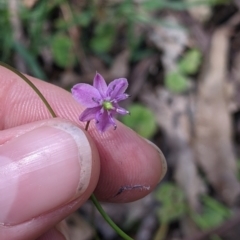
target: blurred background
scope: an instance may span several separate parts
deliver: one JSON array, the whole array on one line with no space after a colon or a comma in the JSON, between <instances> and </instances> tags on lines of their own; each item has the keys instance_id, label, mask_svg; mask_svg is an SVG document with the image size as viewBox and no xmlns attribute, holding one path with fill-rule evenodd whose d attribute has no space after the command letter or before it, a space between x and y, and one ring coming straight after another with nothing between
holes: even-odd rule
<instances>
[{"instance_id":1,"label":"blurred background","mask_svg":"<svg viewBox=\"0 0 240 240\"><path fill-rule=\"evenodd\" d=\"M20 0L0 0L0 60L11 65L20 71L57 85L68 90L78 82L92 83L96 70L108 81L125 76L129 81L130 86L127 92L132 96L124 105L131 113L131 117L125 117L120 120L144 137L149 139L159 146L165 155L168 163L168 173L152 194L137 202L126 204L103 204L104 209L119 226L136 240L240 240L240 152L239 148L240 140L240 0ZM115 240L119 239L115 232L107 225L98 213L92 214L92 205L89 201L79 211L68 218L72 240L85 240L98 239ZM94 220L94 226L90 223Z\"/></svg>"}]
</instances>

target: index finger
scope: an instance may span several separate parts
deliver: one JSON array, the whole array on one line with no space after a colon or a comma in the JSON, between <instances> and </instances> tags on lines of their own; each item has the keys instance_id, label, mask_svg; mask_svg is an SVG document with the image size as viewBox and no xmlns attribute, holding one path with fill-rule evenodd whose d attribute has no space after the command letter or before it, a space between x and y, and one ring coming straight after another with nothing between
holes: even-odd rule
<instances>
[{"instance_id":1,"label":"index finger","mask_svg":"<svg viewBox=\"0 0 240 240\"><path fill-rule=\"evenodd\" d=\"M111 129L104 133L99 133L92 122L90 125L89 132L97 146L100 155L101 169L99 181L95 193L99 200L115 202L126 202L136 200L150 193L166 173L166 161L160 150L156 147L143 139L130 129L117 121L117 130ZM41 100L31 88L18 76L2 66L0 69L0 130L13 128L28 123L51 118L50 114ZM28 77L43 94L57 115L57 116L74 122L83 128L84 124L78 121L78 117L84 108L77 103L73 98L70 93L63 89L53 85L28 76Z\"/></svg>"}]
</instances>

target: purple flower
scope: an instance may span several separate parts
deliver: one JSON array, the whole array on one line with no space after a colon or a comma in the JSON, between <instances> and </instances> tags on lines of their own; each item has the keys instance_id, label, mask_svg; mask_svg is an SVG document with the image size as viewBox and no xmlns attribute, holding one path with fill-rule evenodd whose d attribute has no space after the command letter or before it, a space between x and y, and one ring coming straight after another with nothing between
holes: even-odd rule
<instances>
[{"instance_id":1,"label":"purple flower","mask_svg":"<svg viewBox=\"0 0 240 240\"><path fill-rule=\"evenodd\" d=\"M73 97L81 104L87 107L87 109L83 111L79 118L79 120L84 122L89 121L95 118L97 129L102 132L112 125L113 125L115 130L117 126L114 119L117 113L124 115L129 113L128 111L118 105L118 101L119 102L126 99L130 96L124 93L128 86L127 79L123 78L116 79L111 82L108 87L103 77L97 72L93 81L93 86L89 85L90 84L81 83L74 85L72 89L71 89Z\"/></svg>"}]
</instances>

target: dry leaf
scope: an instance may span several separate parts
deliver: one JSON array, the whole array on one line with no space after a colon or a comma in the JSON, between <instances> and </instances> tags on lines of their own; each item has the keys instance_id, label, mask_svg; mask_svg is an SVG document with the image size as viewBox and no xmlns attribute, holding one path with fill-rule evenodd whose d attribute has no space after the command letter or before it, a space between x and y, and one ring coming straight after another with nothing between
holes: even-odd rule
<instances>
[{"instance_id":1,"label":"dry leaf","mask_svg":"<svg viewBox=\"0 0 240 240\"><path fill-rule=\"evenodd\" d=\"M221 197L230 205L234 204L240 193L240 186L236 176L236 160L233 152L232 139L232 127L230 115L228 107L228 97L226 93L227 56L229 44L229 29L225 27L217 30L213 35L211 46L209 53L208 60L203 71L198 94L195 121L195 131L196 135L195 146L198 162L205 172L209 181Z\"/></svg>"},{"instance_id":2,"label":"dry leaf","mask_svg":"<svg viewBox=\"0 0 240 240\"><path fill-rule=\"evenodd\" d=\"M143 91L142 99L153 111L156 115L156 118L159 125L164 131L170 148L171 156L168 157L168 161L174 168L174 175L178 184L184 190L190 205L194 210L199 209L199 202L198 197L206 190L198 174L195 162L195 158L193 149L191 145L192 140L191 123L191 107L189 104L189 99L182 96L176 96L162 89L157 89L156 95L149 93L151 92Z\"/></svg>"},{"instance_id":3,"label":"dry leaf","mask_svg":"<svg viewBox=\"0 0 240 240\"><path fill-rule=\"evenodd\" d=\"M201 22L204 22L208 20L211 16L212 12L210 6L209 6L206 4L202 4L197 6L188 8L188 10L192 17L197 20ZM188 4L193 5L199 3L199 0L185 0Z\"/></svg>"},{"instance_id":4,"label":"dry leaf","mask_svg":"<svg viewBox=\"0 0 240 240\"><path fill-rule=\"evenodd\" d=\"M150 39L162 52L163 50L163 55L162 59L164 67L167 72L172 71L176 69L176 63L179 56L181 55L185 48L189 43L189 37L187 32L185 28L178 23L177 19L171 16L170 18L170 16L164 19L162 24L155 25L152 27L152 31L150 35Z\"/></svg>"},{"instance_id":5,"label":"dry leaf","mask_svg":"<svg viewBox=\"0 0 240 240\"><path fill-rule=\"evenodd\" d=\"M23 5L28 8L30 9L39 1L37 0L23 0Z\"/></svg>"},{"instance_id":6,"label":"dry leaf","mask_svg":"<svg viewBox=\"0 0 240 240\"><path fill-rule=\"evenodd\" d=\"M129 50L125 50L120 53L119 53L117 57L115 57L113 64L110 70L110 73L113 79L122 77L126 77L128 75L129 71L129 62L130 52Z\"/></svg>"}]
</instances>

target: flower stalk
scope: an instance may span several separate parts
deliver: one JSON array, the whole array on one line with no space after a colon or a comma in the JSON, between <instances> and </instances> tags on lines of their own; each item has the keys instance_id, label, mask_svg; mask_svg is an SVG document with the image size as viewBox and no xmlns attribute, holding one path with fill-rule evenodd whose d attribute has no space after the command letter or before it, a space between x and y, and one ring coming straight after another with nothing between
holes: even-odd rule
<instances>
[{"instance_id":1,"label":"flower stalk","mask_svg":"<svg viewBox=\"0 0 240 240\"><path fill-rule=\"evenodd\" d=\"M134 240L129 236L123 231L115 224L104 210L98 201L94 194L92 194L90 198L93 203L102 216L105 220L115 231L120 236L125 240ZM87 132L89 127L90 122L89 120L86 124L85 129Z\"/></svg>"},{"instance_id":2,"label":"flower stalk","mask_svg":"<svg viewBox=\"0 0 240 240\"><path fill-rule=\"evenodd\" d=\"M96 198L94 194L92 194L90 198L94 204L95 206L101 214L102 216L105 220L118 234L120 236L124 239L127 240L133 240L133 239L120 229L111 219L106 212L105 212Z\"/></svg>"}]
</instances>

